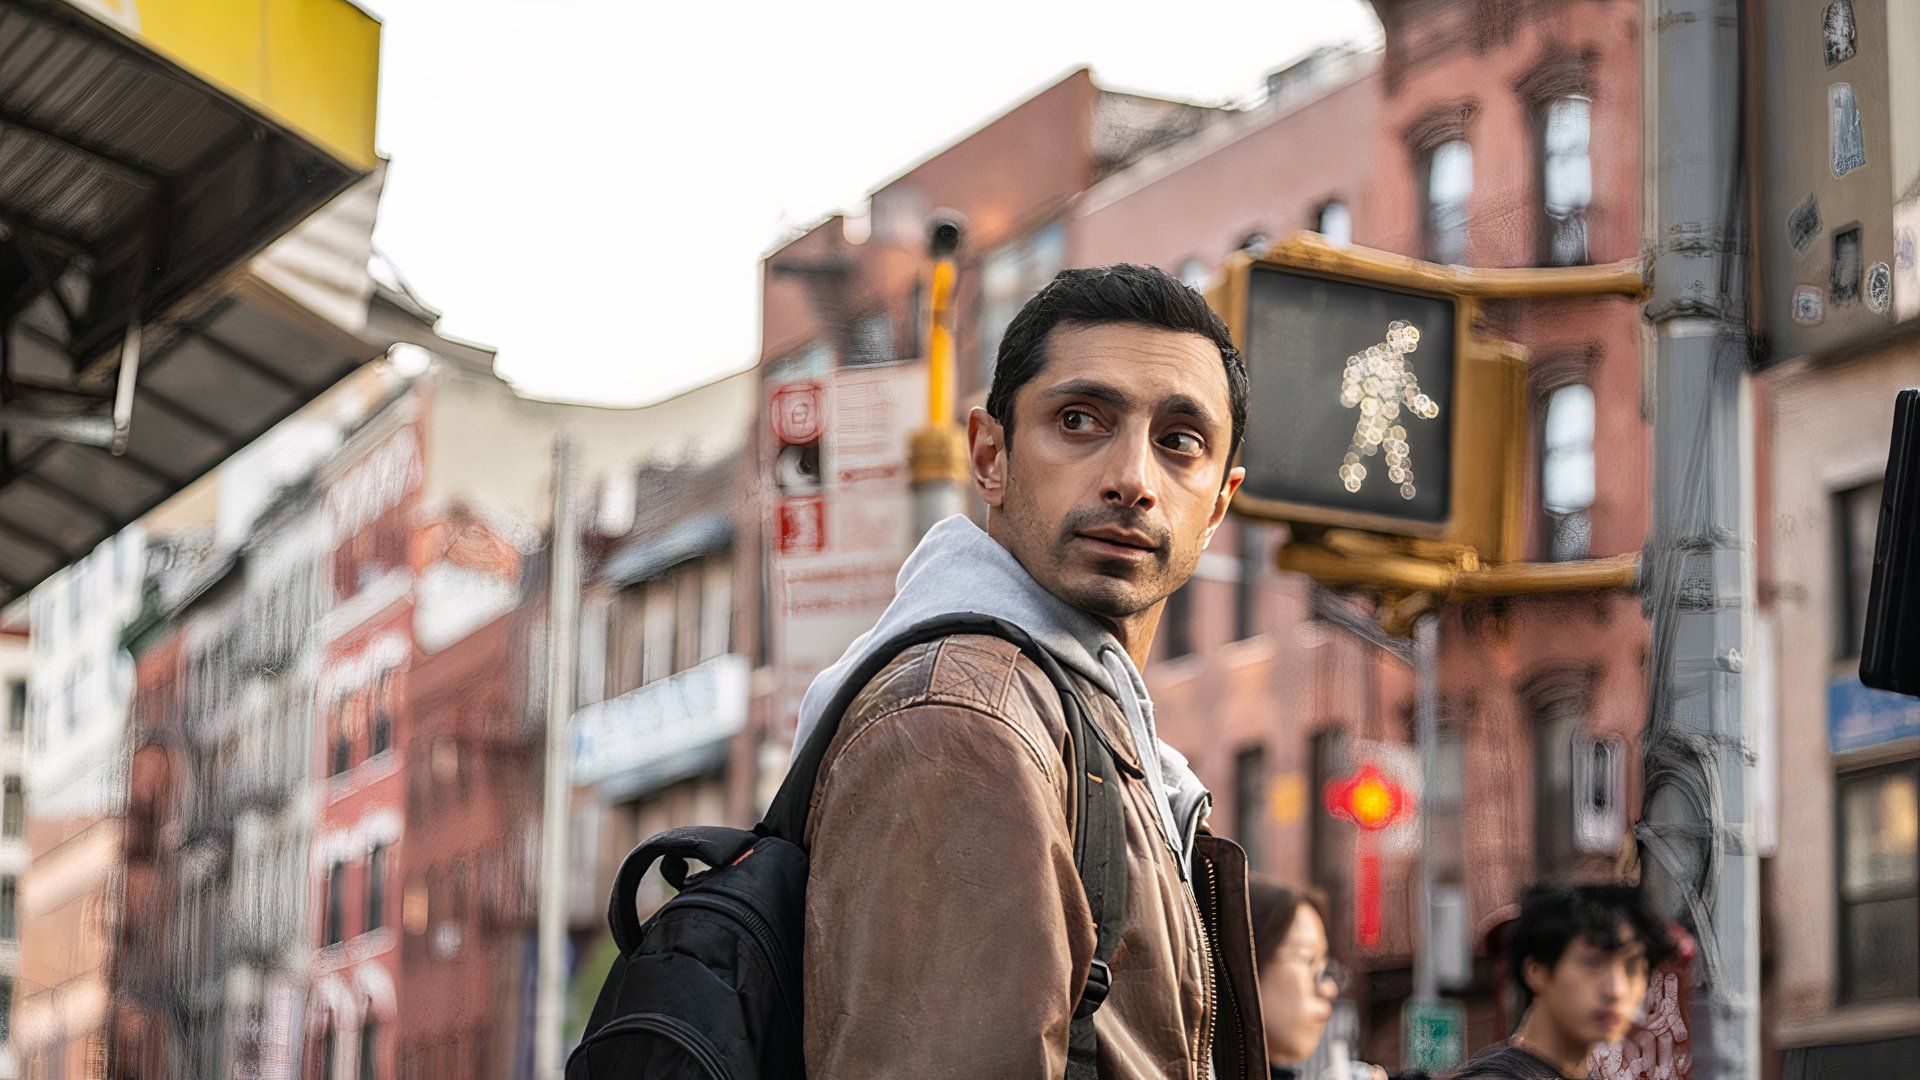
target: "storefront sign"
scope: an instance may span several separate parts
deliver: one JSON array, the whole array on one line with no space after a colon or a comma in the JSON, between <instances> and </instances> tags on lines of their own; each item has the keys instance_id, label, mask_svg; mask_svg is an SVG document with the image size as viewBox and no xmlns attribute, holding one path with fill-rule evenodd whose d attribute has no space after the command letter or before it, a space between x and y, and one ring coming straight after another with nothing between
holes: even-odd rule
<instances>
[{"instance_id":1,"label":"storefront sign","mask_svg":"<svg viewBox=\"0 0 1920 1080\"><path fill-rule=\"evenodd\" d=\"M1920 699L1870 688L1861 683L1856 672L1830 681L1828 697L1829 741L1831 752L1838 754L1874 747L1905 739L1920 738Z\"/></svg>"},{"instance_id":2,"label":"storefront sign","mask_svg":"<svg viewBox=\"0 0 1920 1080\"><path fill-rule=\"evenodd\" d=\"M584 707L573 716L572 778L576 784L590 784L646 768L732 737L744 727L748 708L749 664L744 656L727 653L609 700Z\"/></svg>"}]
</instances>

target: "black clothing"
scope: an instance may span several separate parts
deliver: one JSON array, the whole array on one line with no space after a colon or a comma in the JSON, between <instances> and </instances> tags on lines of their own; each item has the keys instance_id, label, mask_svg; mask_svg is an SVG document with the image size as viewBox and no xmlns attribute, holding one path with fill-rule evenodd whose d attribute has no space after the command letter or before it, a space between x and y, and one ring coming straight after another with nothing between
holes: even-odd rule
<instances>
[{"instance_id":1,"label":"black clothing","mask_svg":"<svg viewBox=\"0 0 1920 1080\"><path fill-rule=\"evenodd\" d=\"M1495 1046L1472 1060L1459 1072L1455 1074L1453 1080L1574 1080L1559 1072L1556 1067L1527 1051L1509 1043Z\"/></svg>"}]
</instances>

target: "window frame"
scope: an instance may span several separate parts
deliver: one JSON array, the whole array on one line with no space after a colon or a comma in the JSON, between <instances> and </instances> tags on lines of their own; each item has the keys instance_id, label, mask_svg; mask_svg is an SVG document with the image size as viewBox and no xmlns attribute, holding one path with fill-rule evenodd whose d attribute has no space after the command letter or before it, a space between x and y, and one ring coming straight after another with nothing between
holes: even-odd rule
<instances>
[{"instance_id":1,"label":"window frame","mask_svg":"<svg viewBox=\"0 0 1920 1080\"><path fill-rule=\"evenodd\" d=\"M1417 157L1418 167L1416 175L1420 194L1420 217L1423 253L1427 260L1446 265L1468 265L1471 254L1471 207L1475 185L1473 144L1462 131L1448 134L1422 149ZM1467 184L1464 198L1460 201L1459 250L1457 259L1449 258L1438 249L1440 233L1436 219L1436 202L1433 192L1433 172L1436 161L1442 151L1457 144L1464 147L1467 155Z\"/></svg>"},{"instance_id":2,"label":"window frame","mask_svg":"<svg viewBox=\"0 0 1920 1080\"><path fill-rule=\"evenodd\" d=\"M1831 532L1834 549L1835 597L1839 601L1838 610L1833 612L1834 625L1830 640L1832 663L1857 665L1863 644L1867 597L1863 592L1856 598L1853 579L1857 570L1853 556L1855 534L1849 512L1851 498L1875 492L1869 501L1873 508L1868 516L1877 522L1878 508L1884 494L1884 476L1876 476L1867 480L1832 489L1827 500L1832 522ZM1870 554L1866 569L1870 575Z\"/></svg>"},{"instance_id":3,"label":"window frame","mask_svg":"<svg viewBox=\"0 0 1920 1080\"><path fill-rule=\"evenodd\" d=\"M1337 197L1330 197L1321 202L1314 212L1314 230L1329 243L1339 246L1347 246L1353 242L1353 215L1351 205L1344 199ZM1326 230L1326 217L1328 212L1337 207L1345 216L1345 237L1337 238Z\"/></svg>"},{"instance_id":4,"label":"window frame","mask_svg":"<svg viewBox=\"0 0 1920 1080\"><path fill-rule=\"evenodd\" d=\"M1532 110L1534 134L1535 179L1539 228L1535 254L1541 266L1554 267L1591 265L1592 247L1588 223L1593 205L1593 114L1595 102L1592 94L1584 89L1566 89L1544 96L1535 102ZM1581 251L1576 261L1560 262L1556 257L1558 219L1553 216L1548 205L1549 150L1547 141L1551 125L1551 112L1557 104L1571 99L1585 102L1587 113L1585 158L1588 178L1588 194L1586 203L1567 215L1567 219L1578 219L1582 224Z\"/></svg>"},{"instance_id":5,"label":"window frame","mask_svg":"<svg viewBox=\"0 0 1920 1080\"><path fill-rule=\"evenodd\" d=\"M337 860L330 864L326 887L323 936L327 939L322 946L333 946L346 941L345 896L345 862Z\"/></svg>"},{"instance_id":6,"label":"window frame","mask_svg":"<svg viewBox=\"0 0 1920 1080\"><path fill-rule=\"evenodd\" d=\"M1586 371L1577 377L1560 380L1538 390L1536 396L1539 418L1535 428L1535 460L1537 479L1534 502L1540 514L1539 543L1542 560L1549 562L1573 561L1592 557L1592 538L1593 508L1598 499L1599 400ZM1563 513L1553 510L1547 505L1548 483L1547 471L1550 448L1548 437L1551 404L1557 395L1575 388L1584 389L1592 402L1591 411L1593 419L1588 440L1588 454L1592 458L1593 492L1584 508ZM1587 523L1587 538L1582 551L1564 558L1555 554L1555 542L1563 523L1577 516L1584 516Z\"/></svg>"},{"instance_id":7,"label":"window frame","mask_svg":"<svg viewBox=\"0 0 1920 1080\"><path fill-rule=\"evenodd\" d=\"M1844 795L1844 788L1884 775L1904 773L1915 777L1916 798L1920 798L1920 757L1909 758L1841 771L1835 776L1833 791L1833 822L1834 834L1832 884L1834 891L1834 963L1836 1003L1843 1006L1920 1000L1920 995L1859 997L1855 970L1848 944L1849 914L1854 905L1914 896L1916 913L1914 933L1920 939L1920 870L1906 892L1875 896L1867 900L1848 900L1845 882L1848 855Z\"/></svg>"},{"instance_id":8,"label":"window frame","mask_svg":"<svg viewBox=\"0 0 1920 1080\"><path fill-rule=\"evenodd\" d=\"M366 885L365 930L370 931L382 928L386 922L386 855L391 845L376 843L369 848L366 865Z\"/></svg>"}]
</instances>

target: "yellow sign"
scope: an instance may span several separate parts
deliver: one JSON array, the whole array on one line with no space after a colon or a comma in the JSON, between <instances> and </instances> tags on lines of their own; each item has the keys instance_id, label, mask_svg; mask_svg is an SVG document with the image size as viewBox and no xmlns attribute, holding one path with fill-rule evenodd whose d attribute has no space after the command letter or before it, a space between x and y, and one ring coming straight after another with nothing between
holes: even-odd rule
<instances>
[{"instance_id":1,"label":"yellow sign","mask_svg":"<svg viewBox=\"0 0 1920 1080\"><path fill-rule=\"evenodd\" d=\"M378 82L380 23L349 0L67 0L68 4L120 32L363 174L376 165L374 135Z\"/></svg>"}]
</instances>

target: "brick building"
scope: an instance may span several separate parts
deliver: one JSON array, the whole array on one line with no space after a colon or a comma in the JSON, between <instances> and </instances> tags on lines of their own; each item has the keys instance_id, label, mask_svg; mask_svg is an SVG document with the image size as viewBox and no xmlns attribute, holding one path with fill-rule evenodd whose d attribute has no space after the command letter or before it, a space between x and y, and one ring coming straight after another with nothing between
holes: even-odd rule
<instances>
[{"instance_id":1,"label":"brick building","mask_svg":"<svg viewBox=\"0 0 1920 1080\"><path fill-rule=\"evenodd\" d=\"M844 624L821 619L819 597L792 589L782 545L824 532L827 547L866 535L836 520L835 494L855 489L835 455L836 395L880 366L917 357L924 231L937 207L960 209L971 224L956 303L963 403L981 400L1001 326L1061 266L1143 261L1202 285L1227 254L1303 230L1443 262L1492 267L1602 263L1637 255L1642 217L1640 5L1627 1L1456 4L1412 0L1374 4L1386 34L1380 52L1328 49L1270 77L1266 100L1238 108L1168 112L1181 123L1119 155L1089 152L1073 119L1101 94L1083 74L1052 87L872 194L870 238L853 245L835 217L766 259L762 374L770 407L759 422L769 560L768 663L779 693L762 700L761 724L774 740L806 679L884 604L906 535L824 578L847 600ZM1447 607L1441 627L1442 756L1462 783L1430 791L1441 891L1463 950L1447 992L1470 1003L1470 1046L1503 1038L1505 1022L1482 938L1531 880L1617 874L1637 797L1637 733L1645 723L1648 627L1633 596L1596 594L1477 602ZM1189 755L1215 794L1214 826L1244 840L1260 869L1327 888L1351 911L1354 836L1320 809L1319 791L1363 757L1405 760L1412 740L1412 678L1396 659L1338 627L1351 603L1271 567L1285 529L1238 522L1219 537L1190 586L1170 601L1148 672L1165 736ZM1649 525L1649 433L1640 311L1627 300L1490 303L1485 329L1523 344L1531 355L1525 531L1528 560L1580 559L1638 551ZM1387 1064L1399 1060L1399 1007L1411 989L1411 827L1386 846L1382 938L1358 956L1367 975L1355 992L1362 1054ZM825 433L816 446L774 430L782 391L819 387ZM900 375L905 390L853 394L869 418L915 391ZM787 508L819 497L822 529L795 529ZM1051 130L1045 170L1009 172ZM920 415L908 409L892 424L901 442ZM782 455L801 463L799 486Z\"/></svg>"},{"instance_id":2,"label":"brick building","mask_svg":"<svg viewBox=\"0 0 1920 1080\"><path fill-rule=\"evenodd\" d=\"M1641 218L1638 5L1627 3L1477 5L1376 3L1387 36L1376 67L1345 59L1346 79L1212 147L1203 135L1090 191L1068 241L1071 263L1148 262L1196 279L1235 247L1303 229L1436 261L1499 267L1610 262L1638 254ZM1474 937L1532 880L1611 875L1628 839L1628 806L1637 805L1637 733L1645 723L1648 628L1633 596L1599 594L1473 602L1444 609L1441 633L1442 754L1464 786L1432 793L1440 890ZM1391 756L1411 742L1413 688L1405 667L1323 619L1336 597L1270 566L1285 530L1242 520L1165 614L1149 674L1167 738L1188 753L1216 796L1215 822L1247 843L1260 869L1326 887L1344 909L1353 901L1354 836L1320 809L1320 791L1363 756ZM1643 333L1635 304L1604 300L1490 303L1486 328L1529 349L1530 439L1525 488L1527 559L1539 561L1637 552L1649 525L1650 430L1643 407ZM1385 854L1381 942L1363 953L1364 1052L1371 1060L1398 1060L1398 1004L1410 990L1412 837ZM1505 1036L1485 951L1453 992L1471 1001L1469 1044L1479 1046ZM1602 805L1576 806L1576 778L1604 787ZM1338 140L1342 155L1301 153Z\"/></svg>"}]
</instances>

